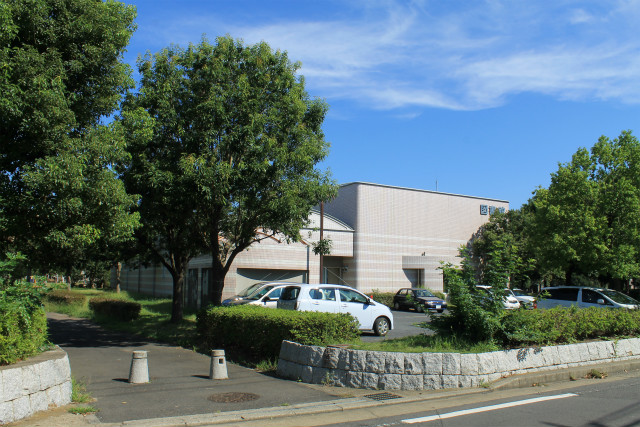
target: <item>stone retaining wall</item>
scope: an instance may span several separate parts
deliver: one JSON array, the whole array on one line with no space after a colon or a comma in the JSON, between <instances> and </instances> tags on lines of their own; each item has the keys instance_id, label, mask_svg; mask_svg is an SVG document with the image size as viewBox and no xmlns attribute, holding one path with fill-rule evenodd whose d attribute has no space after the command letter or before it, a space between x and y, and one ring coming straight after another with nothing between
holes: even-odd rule
<instances>
[{"instance_id":1,"label":"stone retaining wall","mask_svg":"<svg viewBox=\"0 0 640 427\"><path fill-rule=\"evenodd\" d=\"M16 421L30 416L39 411L43 411L56 406L66 405L71 402L71 394L72 390L70 364L66 353L58 347L56 349L48 351L18 363L6 366L0 366L0 424Z\"/></svg>"},{"instance_id":2,"label":"stone retaining wall","mask_svg":"<svg viewBox=\"0 0 640 427\"><path fill-rule=\"evenodd\" d=\"M281 347L277 371L281 377L311 383L366 389L428 390L463 387L474 387L513 375L616 361L640 359L640 338L615 341L604 341L544 347L518 349L475 354L445 353L402 353L355 350L337 347L307 346L284 340Z\"/></svg>"}]
</instances>

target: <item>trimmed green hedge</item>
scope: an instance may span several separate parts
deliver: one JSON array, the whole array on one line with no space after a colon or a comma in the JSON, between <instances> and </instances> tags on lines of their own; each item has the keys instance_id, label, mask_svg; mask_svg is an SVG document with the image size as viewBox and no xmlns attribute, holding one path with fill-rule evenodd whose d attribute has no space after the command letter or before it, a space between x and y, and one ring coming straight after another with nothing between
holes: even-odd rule
<instances>
[{"instance_id":1,"label":"trimmed green hedge","mask_svg":"<svg viewBox=\"0 0 640 427\"><path fill-rule=\"evenodd\" d=\"M10 364L39 353L48 342L46 315L40 304L40 289L34 284L26 282L18 282L0 290L0 365Z\"/></svg>"},{"instance_id":2,"label":"trimmed green hedge","mask_svg":"<svg viewBox=\"0 0 640 427\"><path fill-rule=\"evenodd\" d=\"M77 304L81 305L84 304L87 298L86 296L78 293L67 290L58 289L50 292L45 295L44 299L53 303L64 304Z\"/></svg>"},{"instance_id":3,"label":"trimmed green hedge","mask_svg":"<svg viewBox=\"0 0 640 427\"><path fill-rule=\"evenodd\" d=\"M375 300L375 301L385 305L389 307L389 308L393 308L393 298L396 294L393 292L382 292L375 290L369 295Z\"/></svg>"},{"instance_id":4,"label":"trimmed green hedge","mask_svg":"<svg viewBox=\"0 0 640 427\"><path fill-rule=\"evenodd\" d=\"M548 310L511 310L501 318L501 331L497 334L496 338L509 346L535 345L568 343L592 339L609 338L625 336L640 336L640 310L612 309L593 307L589 308L563 307L558 307Z\"/></svg>"},{"instance_id":5,"label":"trimmed green hedge","mask_svg":"<svg viewBox=\"0 0 640 427\"><path fill-rule=\"evenodd\" d=\"M357 323L354 318L346 314L311 312L302 312L245 305L234 307L211 307L198 313L197 318L197 329L202 350L224 349L226 353L236 358L242 358L255 361L278 358L282 340L289 340L308 345L324 345L348 342L358 338L360 334Z\"/></svg>"},{"instance_id":6,"label":"trimmed green hedge","mask_svg":"<svg viewBox=\"0 0 640 427\"><path fill-rule=\"evenodd\" d=\"M94 313L94 314L111 318L123 321L131 321L138 318L141 310L141 306L139 303L126 301L117 299L112 299L101 297L94 297L89 300L89 306Z\"/></svg>"}]
</instances>

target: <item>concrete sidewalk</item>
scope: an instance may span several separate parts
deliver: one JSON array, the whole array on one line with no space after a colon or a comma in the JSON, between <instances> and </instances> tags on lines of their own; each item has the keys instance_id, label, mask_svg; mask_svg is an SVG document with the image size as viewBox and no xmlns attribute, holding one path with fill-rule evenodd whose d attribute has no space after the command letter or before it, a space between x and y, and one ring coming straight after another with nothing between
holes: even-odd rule
<instances>
[{"instance_id":1,"label":"concrete sidewalk","mask_svg":"<svg viewBox=\"0 0 640 427\"><path fill-rule=\"evenodd\" d=\"M91 405L99 410L96 414L86 416L69 414L66 408L56 408L8 426L82 427L91 425L103 427L128 426L161 426L165 427L207 425L309 414L325 414L353 409L490 392L497 389L520 388L584 377L590 370L597 369L610 374L631 372L640 369L640 361L620 362L508 377L492 384L491 390L482 388L427 391L381 391L328 387L283 380L256 372L227 362L229 380L212 380L208 378L210 363L209 357L181 348L146 341L122 334L106 331L84 319L74 319L58 314L49 314L49 329L52 341L68 352L73 377L86 384L87 389L96 400ZM134 385L127 382L133 350L147 350L148 356L150 383Z\"/></svg>"},{"instance_id":2,"label":"concrete sidewalk","mask_svg":"<svg viewBox=\"0 0 640 427\"><path fill-rule=\"evenodd\" d=\"M49 339L68 353L72 375L76 380L85 384L87 390L96 400L90 405L98 409L96 416L71 416L77 419L81 418L87 422L120 423L125 421L255 409L284 406L335 399L336 396L301 383L284 380L227 362L228 380L209 380L210 357L183 348L152 342L120 333L107 331L85 319L76 319L54 313L48 313ZM128 378L133 350L147 350L150 382L146 384L128 384ZM42 417L37 415L28 420L18 422L13 425L52 425L52 420L38 421Z\"/></svg>"}]
</instances>

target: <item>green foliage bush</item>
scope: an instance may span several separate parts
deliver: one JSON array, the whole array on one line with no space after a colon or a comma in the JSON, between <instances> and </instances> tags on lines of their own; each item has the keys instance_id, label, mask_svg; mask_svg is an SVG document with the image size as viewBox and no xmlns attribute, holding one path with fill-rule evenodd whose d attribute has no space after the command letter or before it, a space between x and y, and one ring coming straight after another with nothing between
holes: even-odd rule
<instances>
[{"instance_id":1,"label":"green foliage bush","mask_svg":"<svg viewBox=\"0 0 640 427\"><path fill-rule=\"evenodd\" d=\"M593 307L589 308L563 307L557 307L549 310L516 310L503 314L501 330L495 337L506 346L540 345L575 342L584 340L625 336L640 336L640 310L608 309Z\"/></svg>"},{"instance_id":2,"label":"green foliage bush","mask_svg":"<svg viewBox=\"0 0 640 427\"><path fill-rule=\"evenodd\" d=\"M53 303L64 304L70 305L75 304L81 305L84 304L87 298L86 296L78 293L67 290L58 289L50 292L45 295L44 299Z\"/></svg>"},{"instance_id":3,"label":"green foliage bush","mask_svg":"<svg viewBox=\"0 0 640 427\"><path fill-rule=\"evenodd\" d=\"M445 282L449 292L449 314L432 318L431 327L443 336L457 336L465 340L480 342L492 340L501 327L501 318L503 314L502 302L499 295L493 300L477 293L475 279L465 276L465 272L450 265L444 265L442 269Z\"/></svg>"},{"instance_id":4,"label":"green foliage bush","mask_svg":"<svg viewBox=\"0 0 640 427\"><path fill-rule=\"evenodd\" d=\"M141 305L136 302L126 301L118 299L112 299L101 297L94 297L89 300L89 306L95 315L109 317L109 318L124 321L131 321L136 319L139 317L141 309Z\"/></svg>"},{"instance_id":5,"label":"green foliage bush","mask_svg":"<svg viewBox=\"0 0 640 427\"><path fill-rule=\"evenodd\" d=\"M393 298L395 294L396 293L390 292L381 292L377 290L373 290L372 294L371 295L374 300L391 308L393 308Z\"/></svg>"},{"instance_id":6,"label":"green foliage bush","mask_svg":"<svg viewBox=\"0 0 640 427\"><path fill-rule=\"evenodd\" d=\"M234 307L211 307L198 313L197 318L197 329L200 345L204 351L223 349L232 357L250 360L262 360L278 357L282 340L289 340L308 345L323 345L348 342L358 338L360 333L355 319L347 314L293 311L245 305Z\"/></svg>"},{"instance_id":7,"label":"green foliage bush","mask_svg":"<svg viewBox=\"0 0 640 427\"><path fill-rule=\"evenodd\" d=\"M444 336L454 336L478 342L490 341L504 347L518 347L534 345L561 344L606 337L610 338L633 335L640 335L640 310L606 309L595 307L586 309L557 307L549 310L504 310L498 297L491 301L480 298L475 292L475 284L473 278L465 276L465 271L446 265L443 269L444 279L448 286L450 299L452 306L448 315L432 319L431 328Z\"/></svg>"},{"instance_id":8,"label":"green foliage bush","mask_svg":"<svg viewBox=\"0 0 640 427\"><path fill-rule=\"evenodd\" d=\"M38 285L24 281L18 281L8 285L3 283L0 289L0 365L10 364L38 353L47 343L47 332L46 315L41 306L41 289Z\"/></svg>"}]
</instances>

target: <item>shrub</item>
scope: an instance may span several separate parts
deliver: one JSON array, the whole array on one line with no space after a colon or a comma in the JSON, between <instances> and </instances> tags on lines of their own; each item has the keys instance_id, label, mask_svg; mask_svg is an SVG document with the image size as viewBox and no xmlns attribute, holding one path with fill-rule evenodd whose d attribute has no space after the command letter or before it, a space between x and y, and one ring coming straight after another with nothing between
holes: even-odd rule
<instances>
[{"instance_id":1,"label":"shrub","mask_svg":"<svg viewBox=\"0 0 640 427\"><path fill-rule=\"evenodd\" d=\"M447 300L447 297L443 292L439 291L432 291L433 294L437 297L445 301Z\"/></svg>"},{"instance_id":2,"label":"shrub","mask_svg":"<svg viewBox=\"0 0 640 427\"><path fill-rule=\"evenodd\" d=\"M389 308L393 308L393 298L395 294L396 293L390 292L381 292L377 290L373 290L373 291L370 296L376 301L389 307Z\"/></svg>"},{"instance_id":3,"label":"shrub","mask_svg":"<svg viewBox=\"0 0 640 427\"><path fill-rule=\"evenodd\" d=\"M10 364L38 353L47 343L47 334L46 315L41 306L41 289L38 284L20 281L7 285L3 284L0 290L0 365Z\"/></svg>"},{"instance_id":4,"label":"shrub","mask_svg":"<svg viewBox=\"0 0 640 427\"><path fill-rule=\"evenodd\" d=\"M516 310L504 314L501 331L496 337L507 346L536 345L566 343L598 338L636 335L640 335L640 311L636 310L592 308L581 309L574 307L567 308L561 307L557 307L547 310Z\"/></svg>"},{"instance_id":5,"label":"shrub","mask_svg":"<svg viewBox=\"0 0 640 427\"><path fill-rule=\"evenodd\" d=\"M463 339L480 342L493 340L495 335L500 329L503 312L501 297L497 292L495 298L487 298L477 294L475 281L469 277L465 277L464 271L449 265L442 265L443 276L449 292L449 314L431 319L431 328L443 335L456 335Z\"/></svg>"},{"instance_id":6,"label":"shrub","mask_svg":"<svg viewBox=\"0 0 640 427\"><path fill-rule=\"evenodd\" d=\"M103 316L123 321L130 321L138 318L141 310L141 306L139 303L135 302L126 301L118 299L112 299L101 297L94 297L89 300L89 305L94 314L99 316Z\"/></svg>"},{"instance_id":7,"label":"shrub","mask_svg":"<svg viewBox=\"0 0 640 427\"><path fill-rule=\"evenodd\" d=\"M282 340L289 340L308 345L324 345L352 341L359 336L358 326L354 318L346 314L311 312L304 312L266 308L246 305L234 307L211 307L198 313L197 320L197 329L200 345L205 352L214 349L223 349L233 357L251 360L262 360L278 357Z\"/></svg>"},{"instance_id":8,"label":"shrub","mask_svg":"<svg viewBox=\"0 0 640 427\"><path fill-rule=\"evenodd\" d=\"M85 303L87 297L84 295L75 292L71 292L67 290L58 289L50 292L45 295L44 299L53 303L72 305L75 304L81 305Z\"/></svg>"}]
</instances>

